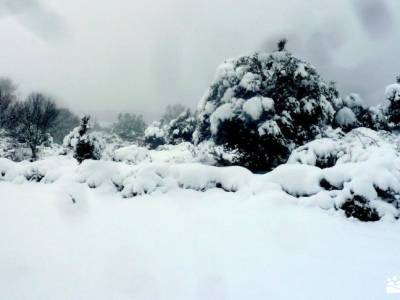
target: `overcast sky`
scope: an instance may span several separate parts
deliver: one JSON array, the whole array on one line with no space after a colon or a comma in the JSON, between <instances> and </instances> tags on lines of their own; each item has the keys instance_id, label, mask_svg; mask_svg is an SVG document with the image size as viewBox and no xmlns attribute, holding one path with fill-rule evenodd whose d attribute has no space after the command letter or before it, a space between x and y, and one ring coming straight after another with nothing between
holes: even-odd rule
<instances>
[{"instance_id":1,"label":"overcast sky","mask_svg":"<svg viewBox=\"0 0 400 300\"><path fill-rule=\"evenodd\" d=\"M183 103L194 108L213 78L217 65L227 58L273 49L277 39L284 36L289 39L288 49L293 53L313 63L320 71L325 79L336 81L343 94L353 91L359 93L370 103L381 102L384 86L393 82L396 75L400 73L400 0L215 0L211 1L185 0L0 0L0 76L10 76L19 86L22 94L35 90L43 91L51 94L61 103L78 113L93 113L99 118L111 119L119 111L141 113L149 120L159 116L167 104Z\"/></svg>"}]
</instances>

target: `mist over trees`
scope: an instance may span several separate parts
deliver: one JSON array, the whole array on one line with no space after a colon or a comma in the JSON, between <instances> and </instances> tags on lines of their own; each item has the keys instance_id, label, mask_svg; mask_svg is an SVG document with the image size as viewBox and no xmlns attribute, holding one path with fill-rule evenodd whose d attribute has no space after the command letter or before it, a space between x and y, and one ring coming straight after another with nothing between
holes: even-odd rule
<instances>
[{"instance_id":1,"label":"mist over trees","mask_svg":"<svg viewBox=\"0 0 400 300\"><path fill-rule=\"evenodd\" d=\"M180 104L174 104L172 105L167 105L167 106L164 113L161 118L160 121L162 125L166 125L170 123L173 119L175 119L182 113L187 109L184 105Z\"/></svg>"},{"instance_id":2,"label":"mist over trees","mask_svg":"<svg viewBox=\"0 0 400 300\"><path fill-rule=\"evenodd\" d=\"M19 99L17 92L17 85L9 78L4 77L0 79L0 123L1 135L6 137L13 142L14 147L26 147L30 149L31 153L31 159L34 160L38 159L38 147L46 143L56 142L60 144L66 134L79 124L79 120L72 112L67 109L57 107L54 100L50 97L42 93L36 92L30 94L24 99Z\"/></svg>"},{"instance_id":3,"label":"mist over trees","mask_svg":"<svg viewBox=\"0 0 400 300\"><path fill-rule=\"evenodd\" d=\"M80 123L80 121L79 117L72 113L69 109L65 108L58 108L58 113L53 125L49 130L49 132L55 143L62 144L64 138L73 128L77 127Z\"/></svg>"},{"instance_id":4,"label":"mist over trees","mask_svg":"<svg viewBox=\"0 0 400 300\"><path fill-rule=\"evenodd\" d=\"M229 156L214 153L216 161L222 165L241 165L253 171L261 172L269 170L286 161L293 149L325 134L328 127L347 132L359 127L367 127L376 130L389 130L397 128L400 118L400 80L388 86L385 95L386 102L379 105L367 107L359 95L354 93L342 98L333 83L324 81L315 68L311 64L292 55L286 48L287 40L283 39L278 42L276 50L272 53L258 54L227 60L217 68L216 78L209 87L196 112L192 112L182 104L168 105L159 120L152 122L148 127L142 115L130 112L121 112L113 124L104 127L94 120L89 127L89 117L80 119L67 108L59 108L51 98L41 93L32 93L23 101L18 97L17 86L8 78L0 78L0 125L3 129L2 134L12 138L16 144L23 145L31 149L33 161L38 158L37 148L45 143L54 142L60 145L65 139L70 140L67 146L76 152L88 153L75 155L79 162L87 158L99 159L100 144L100 135L91 134L99 131L105 140L121 145L136 144L153 150L164 144L175 145L186 142L195 146L206 143L223 149Z\"/></svg>"},{"instance_id":5,"label":"mist over trees","mask_svg":"<svg viewBox=\"0 0 400 300\"><path fill-rule=\"evenodd\" d=\"M7 117L7 110L12 102L16 99L16 92L17 88L15 84L13 83L11 79L5 77L1 77L0 80L0 127L4 126L4 122L6 121Z\"/></svg>"},{"instance_id":6,"label":"mist over trees","mask_svg":"<svg viewBox=\"0 0 400 300\"><path fill-rule=\"evenodd\" d=\"M122 139L130 142L142 140L147 125L144 120L143 115L138 115L130 113L120 113L116 122L112 126L112 132L118 135Z\"/></svg>"}]
</instances>

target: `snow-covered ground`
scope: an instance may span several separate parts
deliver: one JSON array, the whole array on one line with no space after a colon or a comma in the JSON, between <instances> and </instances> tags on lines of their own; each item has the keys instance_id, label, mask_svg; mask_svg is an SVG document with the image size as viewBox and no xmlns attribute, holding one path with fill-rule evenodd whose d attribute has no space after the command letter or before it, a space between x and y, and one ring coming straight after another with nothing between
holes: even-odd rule
<instances>
[{"instance_id":1,"label":"snow-covered ground","mask_svg":"<svg viewBox=\"0 0 400 300\"><path fill-rule=\"evenodd\" d=\"M400 275L400 208L400 162L397 136L360 128L342 136L335 135L315 140L293 151L289 161L266 174L254 174L242 167L216 167L199 163L202 153L188 145L172 146L150 151L136 146L130 146L115 151L109 159L97 161L86 160L80 166L72 157L49 154L42 160L32 163L25 161L17 163L0 157L0 299L174 299L219 299L386 299L386 278ZM345 215L365 218L379 222L363 222Z\"/></svg>"},{"instance_id":2,"label":"snow-covered ground","mask_svg":"<svg viewBox=\"0 0 400 300\"><path fill-rule=\"evenodd\" d=\"M38 183L21 184L0 182L1 203L0 208L1 227L0 268L0 292L3 299L219 299L385 299L386 278L400 274L400 222L364 223L318 209L296 204L293 199L272 193L244 198L236 193L227 193L219 189L211 189L205 192L179 190L125 199L107 189L91 189L79 184L67 188L60 184L45 185ZM68 194L68 189L78 195L75 205Z\"/></svg>"}]
</instances>

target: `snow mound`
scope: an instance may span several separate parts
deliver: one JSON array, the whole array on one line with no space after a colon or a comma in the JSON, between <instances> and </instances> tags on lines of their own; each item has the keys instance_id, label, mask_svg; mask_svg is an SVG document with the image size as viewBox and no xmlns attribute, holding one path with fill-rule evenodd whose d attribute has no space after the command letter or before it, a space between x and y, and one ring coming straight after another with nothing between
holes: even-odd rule
<instances>
[{"instance_id":1,"label":"snow mound","mask_svg":"<svg viewBox=\"0 0 400 300\"><path fill-rule=\"evenodd\" d=\"M7 159L0 159L0 180L17 183L36 182L46 183L61 182L66 186L73 186L77 183L85 184L90 188L100 188L117 193L126 198L155 193L167 193L175 190L186 189L204 192L213 189L220 189L226 192L238 193L245 198L256 195L265 198L266 202L272 194L278 194L285 198L292 198L295 202L309 206L315 206L330 211L340 211L348 217L353 217L365 221L376 221L382 219L394 220L400 218L400 161L397 146L398 140L397 136L364 128L358 128L341 137L324 138L316 140L296 149L291 155L288 163L279 166L269 173L263 174L254 174L245 168L236 166L228 167L217 167L199 163L200 151L187 142L176 146L164 146L155 151L135 146L124 147L114 152L114 161L95 160L85 160L80 166L70 157L52 157L36 162L13 162ZM208 145L203 145L206 150Z\"/></svg>"},{"instance_id":2,"label":"snow mound","mask_svg":"<svg viewBox=\"0 0 400 300\"><path fill-rule=\"evenodd\" d=\"M124 162L128 164L135 164L146 161L150 162L151 160L150 155L150 151L146 148L135 145L130 145L132 146L123 147L118 149L114 151L112 158L112 160L119 162Z\"/></svg>"},{"instance_id":3,"label":"snow mound","mask_svg":"<svg viewBox=\"0 0 400 300\"><path fill-rule=\"evenodd\" d=\"M196 150L197 150L191 143L186 142L176 145L163 145L159 146L156 150L150 150L146 148L135 145L120 148L114 151L112 155L112 160L118 162L123 162L127 164L134 165L141 163L159 162L162 163L178 163L193 162L198 161Z\"/></svg>"}]
</instances>

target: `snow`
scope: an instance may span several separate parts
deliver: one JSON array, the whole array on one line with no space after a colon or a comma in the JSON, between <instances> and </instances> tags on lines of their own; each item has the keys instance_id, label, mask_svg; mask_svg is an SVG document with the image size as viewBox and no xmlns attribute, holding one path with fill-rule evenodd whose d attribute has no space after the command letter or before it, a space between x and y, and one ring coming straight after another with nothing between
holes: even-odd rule
<instances>
[{"instance_id":1,"label":"snow","mask_svg":"<svg viewBox=\"0 0 400 300\"><path fill-rule=\"evenodd\" d=\"M151 125L147 127L144 134L146 135L144 136L153 136L157 138L161 138L164 137L165 134L163 130L160 122L156 121L151 124Z\"/></svg>"},{"instance_id":2,"label":"snow","mask_svg":"<svg viewBox=\"0 0 400 300\"><path fill-rule=\"evenodd\" d=\"M243 102L243 110L247 115L251 117L251 119L256 121L259 120L264 111L273 111L274 109L274 101L270 98L257 96L252 98L251 98Z\"/></svg>"},{"instance_id":3,"label":"snow","mask_svg":"<svg viewBox=\"0 0 400 300\"><path fill-rule=\"evenodd\" d=\"M343 101L345 105L346 106L350 108L365 107L364 101L363 100L359 94L353 93L352 93L343 100Z\"/></svg>"},{"instance_id":4,"label":"snow","mask_svg":"<svg viewBox=\"0 0 400 300\"><path fill-rule=\"evenodd\" d=\"M266 97L262 97L262 104L265 111L273 111L274 109L274 103L273 99Z\"/></svg>"},{"instance_id":5,"label":"snow","mask_svg":"<svg viewBox=\"0 0 400 300\"><path fill-rule=\"evenodd\" d=\"M128 164L136 164L140 162L147 161L151 161L150 155L150 151L146 148L144 147L140 147L136 145L130 145L132 146L123 147L116 150L115 150L113 155L112 160L119 162L124 162Z\"/></svg>"},{"instance_id":6,"label":"snow","mask_svg":"<svg viewBox=\"0 0 400 300\"><path fill-rule=\"evenodd\" d=\"M386 87L385 92L385 99L389 101L399 101L400 99L400 84L398 83L394 83L396 84L392 84Z\"/></svg>"},{"instance_id":7,"label":"snow","mask_svg":"<svg viewBox=\"0 0 400 300\"><path fill-rule=\"evenodd\" d=\"M114 151L110 160L86 160L79 164L69 156L52 155L36 162L14 162L0 157L0 237L0 291L4 299L267 299L381 299L385 297L386 278L399 275L400 211L400 178L399 135L359 128L345 134L339 131L327 132L327 137L317 139L294 150L288 162L265 174L254 174L242 167L217 167L199 163L207 159L210 151L224 151L211 143L167 145L151 150L135 145L120 148ZM365 197L368 207L376 210L381 220L369 223L346 217L341 207L355 195ZM259 131L271 134L280 129L274 120L267 120Z\"/></svg>"},{"instance_id":8,"label":"snow","mask_svg":"<svg viewBox=\"0 0 400 300\"><path fill-rule=\"evenodd\" d=\"M210 117L211 129L212 134L216 134L218 130L219 124L223 121L228 120L233 117L233 113L232 108L230 103L227 103L220 106L214 111Z\"/></svg>"},{"instance_id":9,"label":"snow","mask_svg":"<svg viewBox=\"0 0 400 300\"><path fill-rule=\"evenodd\" d=\"M178 299L322 299L328 297L334 299L382 299L386 297L385 288L386 278L398 274L400 267L399 256L400 224L387 222L370 224L345 220L339 215L333 215L302 205L296 205L297 201L276 191L257 195L228 193L215 189L204 192L189 190L173 191L167 194L159 193L134 199L124 199L107 189L89 189L79 185L66 186L59 184L45 185L34 183L22 184L0 182L0 193L14 196L2 200L0 208L2 246L0 248L0 290L4 299Z\"/></svg>"},{"instance_id":10,"label":"snow","mask_svg":"<svg viewBox=\"0 0 400 300\"><path fill-rule=\"evenodd\" d=\"M243 111L247 114L254 120L258 120L261 116L263 112L263 107L262 98L260 97L253 97L244 102L243 107Z\"/></svg>"},{"instance_id":11,"label":"snow","mask_svg":"<svg viewBox=\"0 0 400 300\"><path fill-rule=\"evenodd\" d=\"M305 68L306 68L306 65L303 63L299 63L295 72L295 76L299 76L303 78L305 78L309 76L309 75Z\"/></svg>"},{"instance_id":12,"label":"snow","mask_svg":"<svg viewBox=\"0 0 400 300\"><path fill-rule=\"evenodd\" d=\"M249 72L245 74L244 75L241 80L239 85L248 91L254 92L258 92L260 90L261 86L261 82L262 80L260 75Z\"/></svg>"},{"instance_id":13,"label":"snow","mask_svg":"<svg viewBox=\"0 0 400 300\"><path fill-rule=\"evenodd\" d=\"M260 136L267 135L273 136L277 136L281 134L281 131L278 124L273 120L268 120L263 123L262 123L258 129L258 132Z\"/></svg>"},{"instance_id":14,"label":"snow","mask_svg":"<svg viewBox=\"0 0 400 300\"><path fill-rule=\"evenodd\" d=\"M162 145L157 148L157 150L150 150L146 148L135 145L120 148L114 151L111 160L118 162L123 162L127 164L134 165L142 163L158 162L159 163L185 163L202 161L203 162L210 159L205 157L206 153L198 153L207 149L201 149L201 146L195 147L192 143L184 142L177 145Z\"/></svg>"},{"instance_id":15,"label":"snow","mask_svg":"<svg viewBox=\"0 0 400 300\"><path fill-rule=\"evenodd\" d=\"M343 126L349 126L353 125L357 123L357 119L354 113L351 109L347 107L342 107L337 113L335 117L336 122L340 125Z\"/></svg>"}]
</instances>

